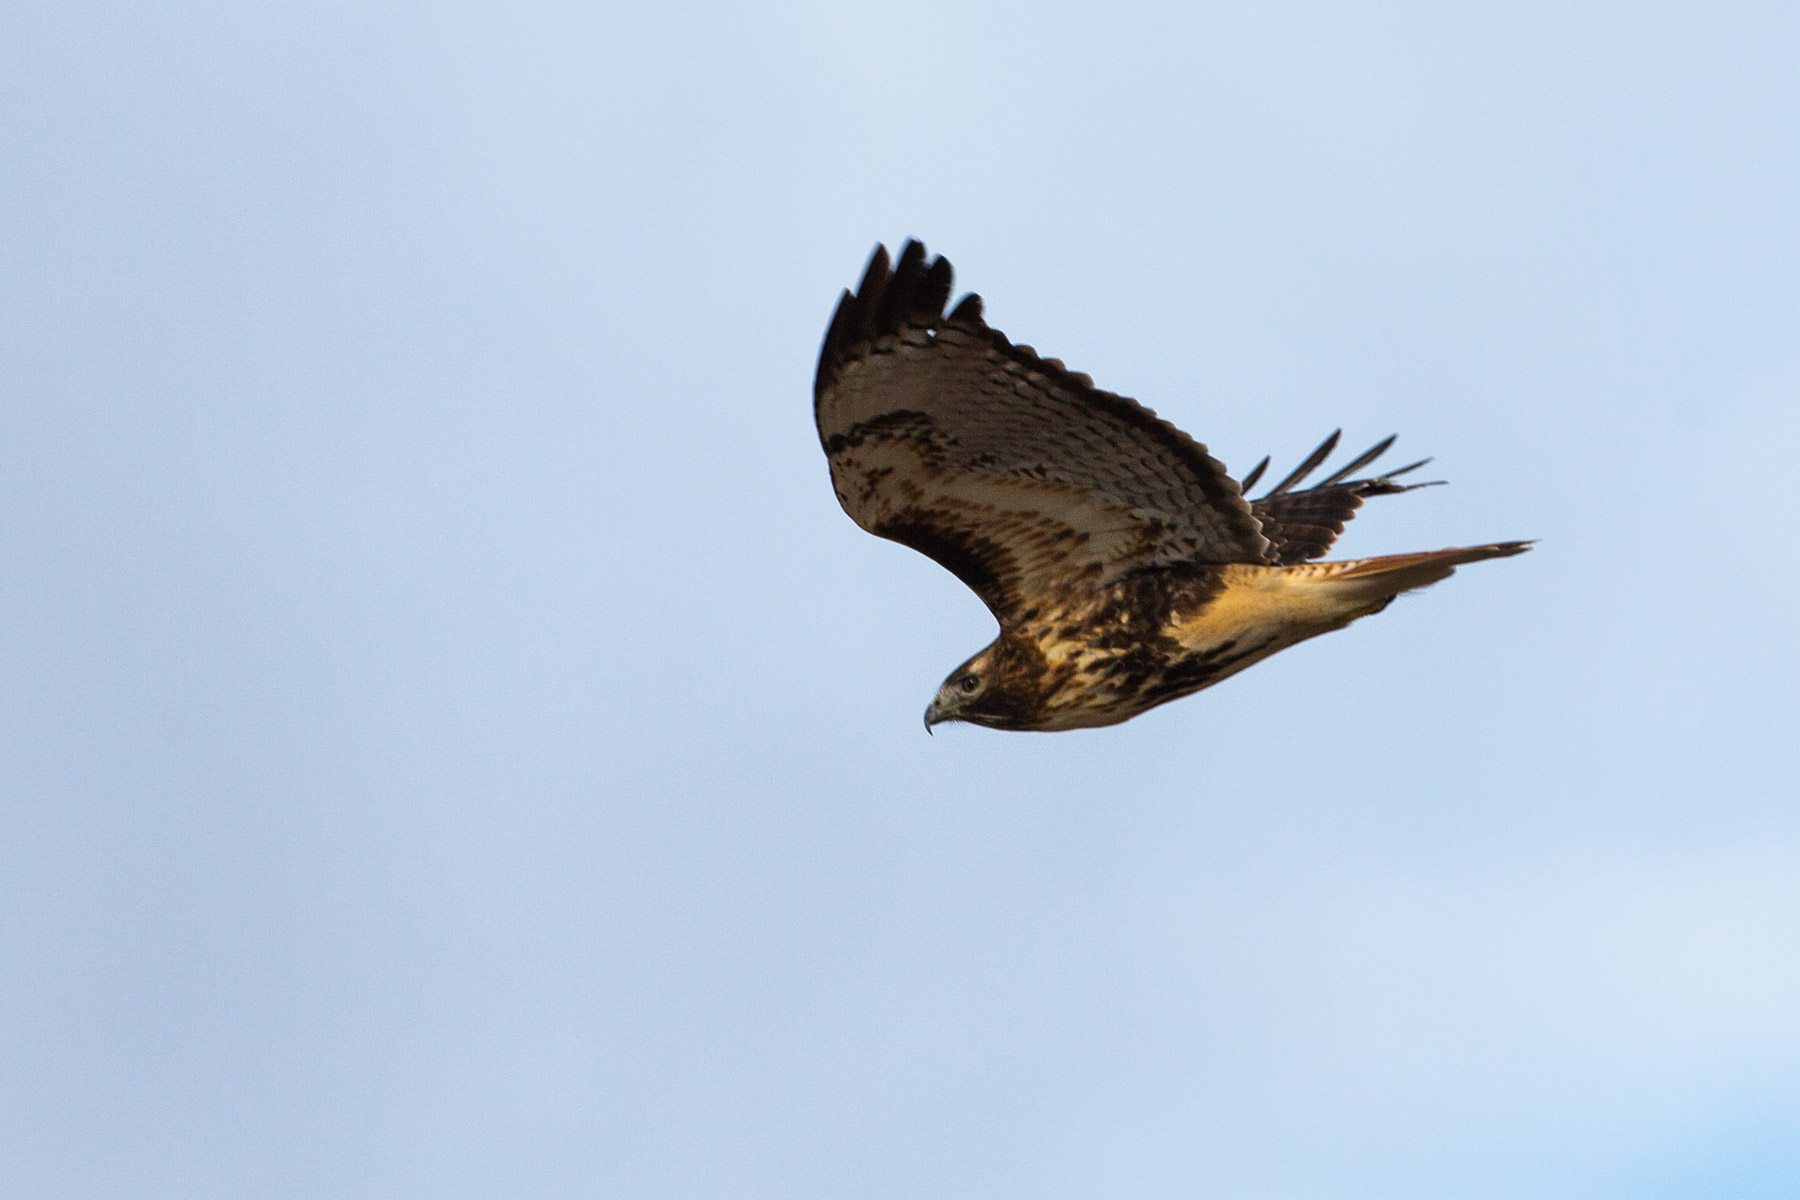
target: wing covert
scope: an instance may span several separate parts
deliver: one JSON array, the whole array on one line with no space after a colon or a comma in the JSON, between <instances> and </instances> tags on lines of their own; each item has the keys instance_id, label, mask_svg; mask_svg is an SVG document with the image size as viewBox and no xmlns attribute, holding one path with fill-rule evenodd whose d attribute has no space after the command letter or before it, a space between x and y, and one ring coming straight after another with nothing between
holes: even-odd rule
<instances>
[{"instance_id":1,"label":"wing covert","mask_svg":"<svg viewBox=\"0 0 1800 1200\"><path fill-rule=\"evenodd\" d=\"M971 294L947 314L952 268L913 240L891 267L885 248L877 247L856 293L844 293L824 340L815 381L815 419L841 505L862 528L927 553L976 591L1004 626L1065 589L1100 584L1137 568L1177 562L1272 562L1269 540L1236 483L1199 443L1133 400L1096 389L1090 379L1011 341L983 321L979 298Z\"/></svg>"}]
</instances>

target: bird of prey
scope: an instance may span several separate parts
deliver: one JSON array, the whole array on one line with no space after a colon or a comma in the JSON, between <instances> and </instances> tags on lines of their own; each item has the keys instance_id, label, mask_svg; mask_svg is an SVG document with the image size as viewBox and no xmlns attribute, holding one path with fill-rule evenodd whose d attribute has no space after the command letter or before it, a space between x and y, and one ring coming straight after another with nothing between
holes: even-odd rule
<instances>
[{"instance_id":1,"label":"bird of prey","mask_svg":"<svg viewBox=\"0 0 1800 1200\"><path fill-rule=\"evenodd\" d=\"M895 261L878 245L855 292L844 291L823 342L815 380L815 418L837 499L862 529L922 552L952 572L984 601L1000 625L996 639L949 674L924 715L926 726L957 720L1000 729L1050 731L1111 725L1213 684L1289 646L1382 610L1398 593L1442 581L1460 564L1522 553L1530 543L1515 541L1346 561L1318 562L1365 499L1427 485L1398 480L1424 463L1354 479L1392 444L1391 436L1311 487L1299 487L1335 450L1337 432L1259 499L1246 499L1269 459L1238 481L1196 441L1136 401L1098 389L1089 378L989 327L974 293L951 308L952 266L910 240Z\"/></svg>"}]
</instances>

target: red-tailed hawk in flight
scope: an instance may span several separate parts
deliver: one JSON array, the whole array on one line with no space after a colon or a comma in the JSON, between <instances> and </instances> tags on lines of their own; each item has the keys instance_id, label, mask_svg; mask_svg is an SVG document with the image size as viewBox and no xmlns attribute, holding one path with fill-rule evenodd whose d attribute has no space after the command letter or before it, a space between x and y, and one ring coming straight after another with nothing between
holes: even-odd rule
<instances>
[{"instance_id":1,"label":"red-tailed hawk in flight","mask_svg":"<svg viewBox=\"0 0 1800 1200\"><path fill-rule=\"evenodd\" d=\"M824 340L815 381L815 418L838 500L860 527L933 557L977 593L1000 623L998 638L950 674L925 713L926 726L953 719L1003 729L1052 731L1114 724L1206 687L1296 643L1382 610L1398 593L1443 580L1460 564L1521 553L1529 543L1517 541L1347 561L1318 562L1365 498L1423 487L1396 481L1423 462L1380 475L1351 479L1388 448L1391 436L1309 489L1295 490L1336 448L1336 432L1265 496L1245 499L1269 460L1238 482L1201 445L1136 401L1097 389L1091 379L1010 340L984 323L980 298L972 293L946 313L952 286L951 264L909 240L895 265L878 246L855 294L844 292Z\"/></svg>"}]
</instances>

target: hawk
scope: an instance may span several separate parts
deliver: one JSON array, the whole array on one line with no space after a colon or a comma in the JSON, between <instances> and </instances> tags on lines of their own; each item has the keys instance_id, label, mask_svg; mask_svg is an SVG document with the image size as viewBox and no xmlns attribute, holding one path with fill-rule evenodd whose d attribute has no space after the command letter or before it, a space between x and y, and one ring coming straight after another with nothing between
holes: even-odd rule
<instances>
[{"instance_id":1,"label":"hawk","mask_svg":"<svg viewBox=\"0 0 1800 1200\"><path fill-rule=\"evenodd\" d=\"M999 636L949 675L925 712L925 725L960 720L998 729L1052 731L1111 725L1207 687L1292 645L1383 610L1398 593L1442 581L1460 564L1522 553L1530 543L1516 541L1344 561L1318 562L1367 497L1396 494L1429 485L1399 480L1428 461L1353 479L1390 447L1391 436L1309 488L1300 486L1334 452L1336 432L1260 499L1246 499L1269 459L1238 481L1199 443L1136 401L1098 389L1090 378L990 328L974 293L950 308L952 265L910 240L895 261L878 245L855 292L844 291L824 339L815 379L815 419L838 501L859 527L925 553L974 590L999 622Z\"/></svg>"}]
</instances>

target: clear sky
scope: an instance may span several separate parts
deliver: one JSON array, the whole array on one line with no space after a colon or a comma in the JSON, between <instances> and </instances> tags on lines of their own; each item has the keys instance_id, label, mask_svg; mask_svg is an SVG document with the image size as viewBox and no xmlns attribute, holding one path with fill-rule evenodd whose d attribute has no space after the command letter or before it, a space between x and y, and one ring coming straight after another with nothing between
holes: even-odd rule
<instances>
[{"instance_id":1,"label":"clear sky","mask_svg":"<svg viewBox=\"0 0 1800 1200\"><path fill-rule=\"evenodd\" d=\"M16 1197L1141 1197L1672 1200L1800 1195L1800 812L1793 466L1800 444L1800 15L1793 4L683 6L58 3L0 13L0 1183ZM1280 470L1340 424L1354 449L1390 432L1452 486L1371 503L1340 546L1351 556L1532 536L1543 541L1118 729L1045 736L919 725L940 678L993 633L980 602L926 558L860 533L835 505L810 420L810 375L826 318L875 243L916 236L949 257L999 328L1158 408L1239 472L1271 452Z\"/></svg>"}]
</instances>

